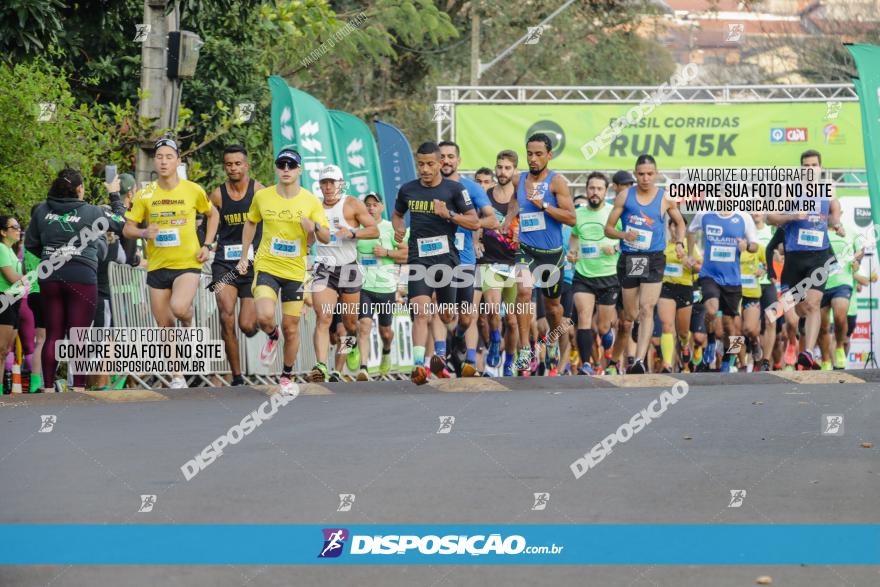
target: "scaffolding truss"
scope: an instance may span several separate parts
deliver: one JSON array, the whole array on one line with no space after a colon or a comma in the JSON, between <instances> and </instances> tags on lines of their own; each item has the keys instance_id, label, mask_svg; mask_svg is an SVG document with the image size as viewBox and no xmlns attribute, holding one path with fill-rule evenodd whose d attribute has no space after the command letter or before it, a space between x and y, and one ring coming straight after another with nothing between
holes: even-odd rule
<instances>
[{"instance_id":1,"label":"scaffolding truss","mask_svg":"<svg viewBox=\"0 0 880 587\"><path fill-rule=\"evenodd\" d=\"M663 102L676 103L764 103L797 102L858 102L858 97L852 84L809 84L805 85L743 85L666 87L644 86L438 86L435 116L438 140L455 140L455 107L460 104L616 104L638 103L650 98L660 91L664 92ZM866 188L864 169L828 169L828 177L840 188ZM581 186L590 170L556 170L571 183ZM680 170L659 170L663 182L678 179Z\"/></svg>"}]
</instances>

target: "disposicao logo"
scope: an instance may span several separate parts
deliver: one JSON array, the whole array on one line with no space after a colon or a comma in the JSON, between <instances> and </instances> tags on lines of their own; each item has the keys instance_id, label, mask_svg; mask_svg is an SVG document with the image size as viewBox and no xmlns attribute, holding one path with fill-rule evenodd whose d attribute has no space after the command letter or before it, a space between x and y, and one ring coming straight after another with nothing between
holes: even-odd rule
<instances>
[{"instance_id":1,"label":"disposicao logo","mask_svg":"<svg viewBox=\"0 0 880 587\"><path fill-rule=\"evenodd\" d=\"M349 536L349 531L344 528L326 528L322 530L324 536L323 547L317 558L334 558L338 557L342 554L344 545Z\"/></svg>"}]
</instances>

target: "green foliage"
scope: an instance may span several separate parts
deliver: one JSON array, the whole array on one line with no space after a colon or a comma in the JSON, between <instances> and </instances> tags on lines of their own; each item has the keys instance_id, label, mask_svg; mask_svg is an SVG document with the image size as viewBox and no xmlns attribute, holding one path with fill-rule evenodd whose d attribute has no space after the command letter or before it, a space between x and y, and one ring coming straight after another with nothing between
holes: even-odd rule
<instances>
[{"instance_id":1,"label":"green foliage","mask_svg":"<svg viewBox=\"0 0 880 587\"><path fill-rule=\"evenodd\" d=\"M87 183L87 193L95 193L103 178L96 177L107 163L115 163L122 169L130 168L134 142L134 107L130 104L101 106L78 103L61 73L41 60L30 64L11 65L0 63L0 109L0 118L5 122L0 127L0 207L26 219L32 205L44 199L49 186L59 170L68 165L82 171ZM48 120L41 121L41 115Z\"/></svg>"},{"instance_id":2,"label":"green foliage","mask_svg":"<svg viewBox=\"0 0 880 587\"><path fill-rule=\"evenodd\" d=\"M58 11L64 7L62 0L4 0L0 5L0 55L15 55L34 54L44 48L44 40L53 41L62 27Z\"/></svg>"}]
</instances>

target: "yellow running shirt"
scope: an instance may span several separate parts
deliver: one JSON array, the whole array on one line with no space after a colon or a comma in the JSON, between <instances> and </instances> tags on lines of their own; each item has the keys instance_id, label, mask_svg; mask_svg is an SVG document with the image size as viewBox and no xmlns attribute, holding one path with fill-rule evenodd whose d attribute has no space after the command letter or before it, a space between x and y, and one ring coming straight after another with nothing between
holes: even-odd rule
<instances>
[{"instance_id":1,"label":"yellow running shirt","mask_svg":"<svg viewBox=\"0 0 880 587\"><path fill-rule=\"evenodd\" d=\"M254 223L263 222L263 231L261 241L255 256L254 266L256 271L268 273L277 277L297 281L304 281L306 267L305 258L308 252L308 234L302 229L301 220L304 215L320 226L330 228L320 199L303 187L294 198L285 198L277 193L275 184L260 190L255 193L248 214L248 220Z\"/></svg>"},{"instance_id":2,"label":"yellow running shirt","mask_svg":"<svg viewBox=\"0 0 880 587\"><path fill-rule=\"evenodd\" d=\"M147 241L146 248L148 271L154 271L160 269L199 269L203 266L197 259L200 246L196 229L196 213L207 214L212 206L203 188L196 183L186 180L180 180L177 186L170 191L163 190L157 182L153 182L135 194L131 210L126 213L125 217L137 223L146 222L159 226L159 232L155 238Z\"/></svg>"},{"instance_id":3,"label":"yellow running shirt","mask_svg":"<svg viewBox=\"0 0 880 587\"><path fill-rule=\"evenodd\" d=\"M757 253L742 252L740 256L742 292L742 298L761 298L761 287L759 279L755 276L760 266L766 271L765 247L760 245Z\"/></svg>"},{"instance_id":4,"label":"yellow running shirt","mask_svg":"<svg viewBox=\"0 0 880 587\"><path fill-rule=\"evenodd\" d=\"M665 249L666 265L664 272L663 282L666 283L690 286L694 285L694 275L692 269L684 265L684 260L678 259L676 252L676 243L670 238ZM699 258L699 254L696 250L697 258Z\"/></svg>"}]
</instances>

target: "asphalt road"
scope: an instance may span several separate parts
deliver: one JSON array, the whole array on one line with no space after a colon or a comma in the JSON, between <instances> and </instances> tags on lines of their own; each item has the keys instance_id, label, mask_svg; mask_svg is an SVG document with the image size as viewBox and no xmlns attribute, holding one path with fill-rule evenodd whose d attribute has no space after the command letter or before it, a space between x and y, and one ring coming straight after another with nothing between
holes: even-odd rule
<instances>
[{"instance_id":1,"label":"asphalt road","mask_svg":"<svg viewBox=\"0 0 880 587\"><path fill-rule=\"evenodd\" d=\"M488 523L503 524L694 523L699 524L880 523L880 462L877 449L862 446L880 441L880 385L874 383L832 385L762 384L739 378L737 385L692 385L687 396L578 480L569 465L658 396L666 386L577 389L573 380L550 387L548 380L517 381L509 390L450 392L401 384L352 384L313 388L293 401L188 482L179 467L267 399L263 391L247 389L214 389L157 401L108 402L51 397L4 398L0 407L0 523L72 523L427 524ZM753 585L760 574L772 576L774 585L879 585L880 567L700 567L696 566L490 567L408 566L382 567L226 567L0 567L0 585L389 585L629 585L724 586ZM835 437L819 434L823 414L844 414L844 434ZM138 514L141 493L158 495L153 512ZM356 494L351 512L337 512L342 493ZM536 492L551 493L546 510L532 511ZM733 488L748 492L740 508L728 508ZM51 433L39 433L42 414L57 416ZM450 432L438 434L442 417L455 417Z\"/></svg>"}]
</instances>

